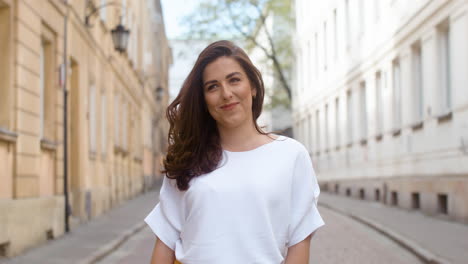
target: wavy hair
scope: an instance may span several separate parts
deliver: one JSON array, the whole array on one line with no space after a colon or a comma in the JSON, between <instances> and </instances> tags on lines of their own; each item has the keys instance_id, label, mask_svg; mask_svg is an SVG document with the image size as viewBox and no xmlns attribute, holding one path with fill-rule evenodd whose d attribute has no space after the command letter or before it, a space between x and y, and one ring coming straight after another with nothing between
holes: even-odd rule
<instances>
[{"instance_id":1,"label":"wavy hair","mask_svg":"<svg viewBox=\"0 0 468 264\"><path fill-rule=\"evenodd\" d=\"M167 154L163 162L164 166L163 172L169 179L176 179L178 189L184 191L188 189L190 180L195 177L214 171L222 158L222 150L216 122L209 113L205 102L203 88L203 73L207 65L222 57L232 58L238 62L245 72L251 84L256 90L256 95L252 100L252 111L255 129L262 134L268 134L261 130L256 121L261 114L264 97L264 84L261 73L253 64L245 52L231 41L221 40L208 45L200 54L187 78L186 78L178 95L166 110L166 115L170 125L168 136L168 145Z\"/></svg>"}]
</instances>

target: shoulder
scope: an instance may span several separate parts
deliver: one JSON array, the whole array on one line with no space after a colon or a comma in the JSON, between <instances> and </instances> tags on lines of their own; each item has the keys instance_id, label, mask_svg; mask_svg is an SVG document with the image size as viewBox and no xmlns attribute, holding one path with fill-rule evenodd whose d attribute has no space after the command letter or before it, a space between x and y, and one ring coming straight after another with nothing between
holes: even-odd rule
<instances>
[{"instance_id":1,"label":"shoulder","mask_svg":"<svg viewBox=\"0 0 468 264\"><path fill-rule=\"evenodd\" d=\"M284 136L279 136L276 140L280 144L278 144L282 149L282 151L284 151L289 154L304 155L309 155L308 151L303 144L296 140L292 138Z\"/></svg>"}]
</instances>

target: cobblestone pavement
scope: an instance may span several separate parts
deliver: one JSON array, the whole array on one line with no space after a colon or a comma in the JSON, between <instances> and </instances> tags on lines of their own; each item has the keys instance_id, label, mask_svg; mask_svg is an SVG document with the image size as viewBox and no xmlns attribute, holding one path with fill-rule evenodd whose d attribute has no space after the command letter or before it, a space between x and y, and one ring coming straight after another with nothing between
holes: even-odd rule
<instances>
[{"instance_id":1,"label":"cobblestone pavement","mask_svg":"<svg viewBox=\"0 0 468 264\"><path fill-rule=\"evenodd\" d=\"M109 251L117 247L128 238L131 237L145 226L143 219L158 202L159 190L154 190L128 201L99 217L89 222L72 229L70 233L62 236L41 246L34 248L15 258L0 260L0 264L87 264L94 263L95 260L107 255Z\"/></svg>"},{"instance_id":2,"label":"cobblestone pavement","mask_svg":"<svg viewBox=\"0 0 468 264\"><path fill-rule=\"evenodd\" d=\"M417 211L404 209L388 206L378 202L360 200L323 192L320 196L319 202L322 206L326 206L374 226L378 230L390 236L395 238L395 240L411 249L428 260L427 262L445 263L464 264L468 263L468 225L443 219L436 216L429 216Z\"/></svg>"},{"instance_id":3,"label":"cobblestone pavement","mask_svg":"<svg viewBox=\"0 0 468 264\"><path fill-rule=\"evenodd\" d=\"M337 213L327 208L318 206L326 225L317 231L311 242L311 255L309 263L328 264L335 264L342 263L351 264L355 263L364 264L373 264L377 263L382 264L414 264L421 263L418 258L389 239L385 236L370 228L348 217Z\"/></svg>"},{"instance_id":4,"label":"cobblestone pavement","mask_svg":"<svg viewBox=\"0 0 468 264\"><path fill-rule=\"evenodd\" d=\"M327 225L318 230L311 243L311 255L309 263L331 264L333 263L388 264L405 264L403 263L414 264L421 263L417 258L384 236L366 226L355 221L350 218L339 214L327 208L320 208L320 211ZM120 264L149 263L154 242L155 237L149 228L145 228L126 242L120 247L96 264Z\"/></svg>"}]
</instances>

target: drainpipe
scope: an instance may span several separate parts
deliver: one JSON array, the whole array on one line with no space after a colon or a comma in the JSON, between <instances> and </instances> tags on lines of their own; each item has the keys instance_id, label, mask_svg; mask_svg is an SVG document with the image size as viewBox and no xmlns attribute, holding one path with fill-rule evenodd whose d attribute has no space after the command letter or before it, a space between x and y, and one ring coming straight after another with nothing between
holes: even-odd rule
<instances>
[{"instance_id":1,"label":"drainpipe","mask_svg":"<svg viewBox=\"0 0 468 264\"><path fill-rule=\"evenodd\" d=\"M68 0L63 0L66 7L66 11L64 19L64 43L63 62L62 69L63 93L64 100L63 109L63 135L64 157L64 169L63 174L64 180L64 184L63 188L65 201L65 226L65 232L69 233L70 229L69 228L69 204L68 181L68 123L67 119L68 111L67 112L68 105L67 96L68 98L67 83L68 68L67 57L67 22L69 13L69 9Z\"/></svg>"}]
</instances>

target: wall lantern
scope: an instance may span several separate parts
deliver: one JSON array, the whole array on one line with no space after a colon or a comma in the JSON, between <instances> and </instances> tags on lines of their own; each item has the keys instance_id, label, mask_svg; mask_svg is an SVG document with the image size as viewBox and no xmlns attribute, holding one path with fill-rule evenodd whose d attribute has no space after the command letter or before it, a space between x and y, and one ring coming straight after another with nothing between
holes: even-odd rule
<instances>
[{"instance_id":1,"label":"wall lantern","mask_svg":"<svg viewBox=\"0 0 468 264\"><path fill-rule=\"evenodd\" d=\"M160 102L162 98L164 93L164 89L163 88L159 86L159 88L158 86L155 92L156 97L156 101L159 102Z\"/></svg>"},{"instance_id":2,"label":"wall lantern","mask_svg":"<svg viewBox=\"0 0 468 264\"><path fill-rule=\"evenodd\" d=\"M118 24L111 32L115 50L121 53L123 53L126 51L129 37L130 31L123 26L122 24Z\"/></svg>"},{"instance_id":3,"label":"wall lantern","mask_svg":"<svg viewBox=\"0 0 468 264\"><path fill-rule=\"evenodd\" d=\"M123 53L126 51L129 37L130 33L130 30L125 28L121 23L122 19L119 20L121 20L119 24L113 29L111 31L112 38L115 50L119 52L119 53ZM85 24L87 27L91 27L89 21L92 16L96 15L99 10L108 6L113 5L117 5L118 7L122 7L121 6L113 2L96 7L93 6L89 8L91 8L91 12L85 16ZM93 4L89 0L88 5L89 5Z\"/></svg>"}]
</instances>

